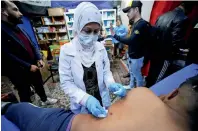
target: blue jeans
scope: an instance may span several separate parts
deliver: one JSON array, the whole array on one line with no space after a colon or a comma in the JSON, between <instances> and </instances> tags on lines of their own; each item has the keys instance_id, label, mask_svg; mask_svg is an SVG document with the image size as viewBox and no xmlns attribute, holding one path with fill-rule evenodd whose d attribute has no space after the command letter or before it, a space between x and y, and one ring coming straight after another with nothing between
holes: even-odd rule
<instances>
[{"instance_id":1,"label":"blue jeans","mask_svg":"<svg viewBox=\"0 0 198 131\"><path fill-rule=\"evenodd\" d=\"M130 59L128 53L128 51L126 51L127 64L127 68L128 68L130 74L130 61L129 63Z\"/></svg>"},{"instance_id":2,"label":"blue jeans","mask_svg":"<svg viewBox=\"0 0 198 131\"><path fill-rule=\"evenodd\" d=\"M70 110L67 111L63 109L59 108L42 108L36 107L28 103L16 103L18 104L13 104L9 106L5 114L5 117L16 125L20 130L21 131L64 131L68 128L69 124L72 119L74 115Z\"/></svg>"},{"instance_id":3,"label":"blue jeans","mask_svg":"<svg viewBox=\"0 0 198 131\"><path fill-rule=\"evenodd\" d=\"M130 77L130 87L132 88L136 86L138 87L144 86L144 77L142 75L141 71L143 64L144 57L142 57L138 59L134 59L128 58L129 60L129 65L130 69L129 67ZM136 85L135 84L136 81Z\"/></svg>"}]
</instances>

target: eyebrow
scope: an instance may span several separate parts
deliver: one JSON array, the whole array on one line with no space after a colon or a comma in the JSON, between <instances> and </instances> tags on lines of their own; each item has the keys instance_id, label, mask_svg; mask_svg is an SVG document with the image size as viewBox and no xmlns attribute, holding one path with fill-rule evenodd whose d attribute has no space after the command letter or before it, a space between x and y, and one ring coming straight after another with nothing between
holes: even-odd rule
<instances>
[{"instance_id":1,"label":"eyebrow","mask_svg":"<svg viewBox=\"0 0 198 131\"><path fill-rule=\"evenodd\" d=\"M13 9L16 10L20 10L16 7L11 8Z\"/></svg>"},{"instance_id":2,"label":"eyebrow","mask_svg":"<svg viewBox=\"0 0 198 131\"><path fill-rule=\"evenodd\" d=\"M86 27L85 25L84 29L93 29L90 27ZM101 28L100 27L96 29L93 30L97 30Z\"/></svg>"}]
</instances>

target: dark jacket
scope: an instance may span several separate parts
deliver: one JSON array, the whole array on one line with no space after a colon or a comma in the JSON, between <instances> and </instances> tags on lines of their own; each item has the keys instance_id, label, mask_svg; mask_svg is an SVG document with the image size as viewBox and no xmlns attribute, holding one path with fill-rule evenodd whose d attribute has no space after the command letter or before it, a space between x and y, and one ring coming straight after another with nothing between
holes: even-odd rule
<instances>
[{"instance_id":1,"label":"dark jacket","mask_svg":"<svg viewBox=\"0 0 198 131\"><path fill-rule=\"evenodd\" d=\"M143 57L145 54L145 46L147 43L149 38L147 37L149 32L149 26L148 22L144 21L146 20L141 19L139 20L135 23L134 23L130 37L122 37L115 35L114 38L123 43L127 45L128 45L128 53L130 58L133 59L137 59Z\"/></svg>"},{"instance_id":2,"label":"dark jacket","mask_svg":"<svg viewBox=\"0 0 198 131\"><path fill-rule=\"evenodd\" d=\"M156 25L161 31L162 32L161 37L161 53L164 54L166 60L167 59L171 59L169 58L174 56L172 54L179 52L179 48L183 48L185 46L185 42L184 38L186 34L186 32L188 25L188 18L184 13L184 12L180 7L176 8L172 11L166 13L159 17L157 21L156 20Z\"/></svg>"},{"instance_id":3,"label":"dark jacket","mask_svg":"<svg viewBox=\"0 0 198 131\"><path fill-rule=\"evenodd\" d=\"M198 46L197 42L198 32L198 28L194 28L187 42L187 43L189 47L189 51L186 62L186 65L189 65L193 63L198 64Z\"/></svg>"},{"instance_id":4,"label":"dark jacket","mask_svg":"<svg viewBox=\"0 0 198 131\"><path fill-rule=\"evenodd\" d=\"M6 24L2 22L1 36L2 40L1 42L2 48L1 50L2 54L2 75L6 75L6 76L17 71L18 72L30 71L30 68L32 64L36 65L37 64L37 60L41 60L41 56L39 51L35 45L31 40L31 39L24 30L21 29L17 27L17 29L18 29L23 32L23 33L29 40L31 44L32 49L34 54L34 58L33 60L27 51L27 50L22 42L17 36L14 32L12 28Z\"/></svg>"}]
</instances>

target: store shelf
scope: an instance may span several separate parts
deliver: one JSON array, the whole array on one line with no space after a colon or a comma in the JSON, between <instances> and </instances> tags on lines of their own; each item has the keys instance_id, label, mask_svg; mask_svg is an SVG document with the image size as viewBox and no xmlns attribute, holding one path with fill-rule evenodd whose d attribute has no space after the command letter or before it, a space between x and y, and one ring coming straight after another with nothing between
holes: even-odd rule
<instances>
[{"instance_id":1,"label":"store shelf","mask_svg":"<svg viewBox=\"0 0 198 131\"><path fill-rule=\"evenodd\" d=\"M69 34L67 28L67 23L65 19L65 15L63 15L59 14L61 15L49 16L36 16L31 18L31 23L33 26L34 32L37 40L39 44L44 44L49 43L53 45L54 43L58 43L60 41L68 40L69 38ZM55 32L52 32L53 31Z\"/></svg>"},{"instance_id":2,"label":"store shelf","mask_svg":"<svg viewBox=\"0 0 198 131\"><path fill-rule=\"evenodd\" d=\"M46 40L38 40L41 42L54 41L61 41L65 40L66 41L70 41L67 39L62 39L58 40L54 39L50 39Z\"/></svg>"},{"instance_id":3,"label":"store shelf","mask_svg":"<svg viewBox=\"0 0 198 131\"><path fill-rule=\"evenodd\" d=\"M72 12L67 12L66 15L74 15L74 13Z\"/></svg>"},{"instance_id":4,"label":"store shelf","mask_svg":"<svg viewBox=\"0 0 198 131\"><path fill-rule=\"evenodd\" d=\"M58 41L55 39L48 39L48 41Z\"/></svg>"},{"instance_id":5,"label":"store shelf","mask_svg":"<svg viewBox=\"0 0 198 131\"><path fill-rule=\"evenodd\" d=\"M102 27L105 28L112 28L109 26L104 26L106 27ZM114 25L113 28L115 28Z\"/></svg>"},{"instance_id":6,"label":"store shelf","mask_svg":"<svg viewBox=\"0 0 198 131\"><path fill-rule=\"evenodd\" d=\"M68 28L68 30L73 30L73 28Z\"/></svg>"},{"instance_id":7,"label":"store shelf","mask_svg":"<svg viewBox=\"0 0 198 131\"><path fill-rule=\"evenodd\" d=\"M115 18L105 18L102 20L115 20Z\"/></svg>"},{"instance_id":8,"label":"store shelf","mask_svg":"<svg viewBox=\"0 0 198 131\"><path fill-rule=\"evenodd\" d=\"M44 24L44 26L56 26L61 25L65 25L65 23L61 24Z\"/></svg>"},{"instance_id":9,"label":"store shelf","mask_svg":"<svg viewBox=\"0 0 198 131\"><path fill-rule=\"evenodd\" d=\"M39 27L44 25L41 24L32 25L35 27Z\"/></svg>"},{"instance_id":10,"label":"store shelf","mask_svg":"<svg viewBox=\"0 0 198 131\"><path fill-rule=\"evenodd\" d=\"M116 27L116 10L114 9L104 9L99 11L102 11L102 15L103 27L105 29L106 35L111 35L110 30L110 25L112 22L112 26L115 27Z\"/></svg>"},{"instance_id":11,"label":"store shelf","mask_svg":"<svg viewBox=\"0 0 198 131\"><path fill-rule=\"evenodd\" d=\"M49 40L38 40L41 42L47 42Z\"/></svg>"},{"instance_id":12,"label":"store shelf","mask_svg":"<svg viewBox=\"0 0 198 131\"><path fill-rule=\"evenodd\" d=\"M104 9L101 11L106 12L114 12L116 10L114 9Z\"/></svg>"},{"instance_id":13,"label":"store shelf","mask_svg":"<svg viewBox=\"0 0 198 131\"><path fill-rule=\"evenodd\" d=\"M73 23L75 21L69 21L66 23Z\"/></svg>"},{"instance_id":14,"label":"store shelf","mask_svg":"<svg viewBox=\"0 0 198 131\"><path fill-rule=\"evenodd\" d=\"M60 33L68 33L66 32L37 32L37 34L47 34Z\"/></svg>"}]
</instances>

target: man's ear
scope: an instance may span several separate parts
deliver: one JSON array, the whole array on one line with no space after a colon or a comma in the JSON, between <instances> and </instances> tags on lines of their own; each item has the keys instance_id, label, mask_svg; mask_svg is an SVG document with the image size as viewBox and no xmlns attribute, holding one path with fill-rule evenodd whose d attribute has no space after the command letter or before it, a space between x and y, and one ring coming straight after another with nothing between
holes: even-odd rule
<instances>
[{"instance_id":1,"label":"man's ear","mask_svg":"<svg viewBox=\"0 0 198 131\"><path fill-rule=\"evenodd\" d=\"M177 96L179 92L178 88L177 90L176 88L175 90L168 94L167 99L169 100Z\"/></svg>"},{"instance_id":2,"label":"man's ear","mask_svg":"<svg viewBox=\"0 0 198 131\"><path fill-rule=\"evenodd\" d=\"M8 16L8 15L7 11L3 8L1 8L1 14L6 15L4 16Z\"/></svg>"}]
</instances>

